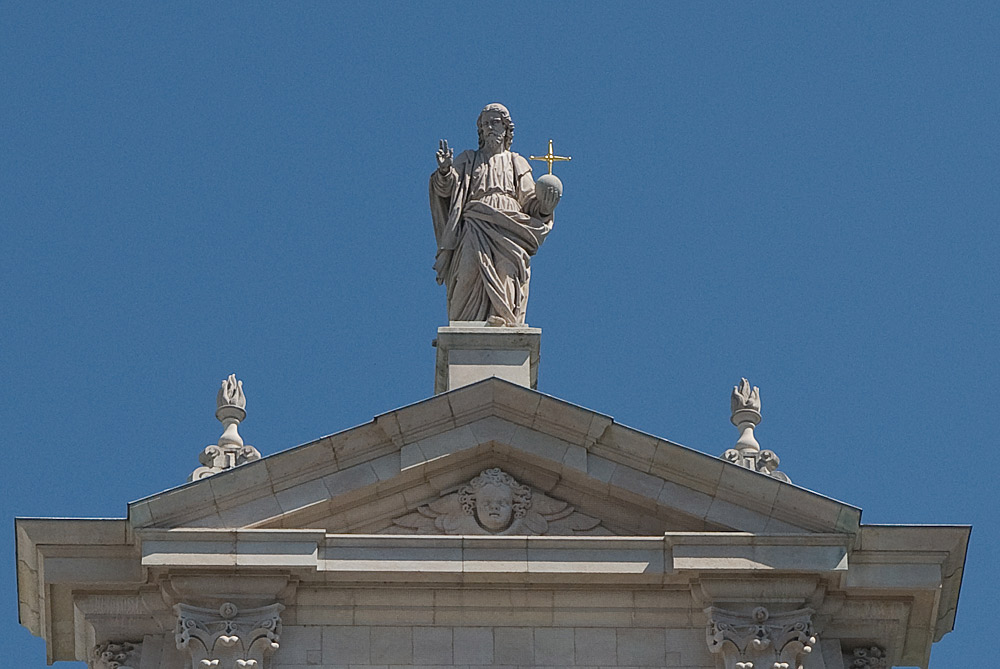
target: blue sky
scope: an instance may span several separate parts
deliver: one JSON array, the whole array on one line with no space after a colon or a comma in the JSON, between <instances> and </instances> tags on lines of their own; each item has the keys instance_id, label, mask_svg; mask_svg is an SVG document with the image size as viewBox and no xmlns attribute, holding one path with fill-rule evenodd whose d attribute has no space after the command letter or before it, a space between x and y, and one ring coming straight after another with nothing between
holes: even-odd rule
<instances>
[{"instance_id":1,"label":"blue sky","mask_svg":"<svg viewBox=\"0 0 1000 669\"><path fill-rule=\"evenodd\" d=\"M730 387L744 375L761 388L764 420L756 433L795 483L863 508L864 523L956 523L974 526L955 631L934 647L931 667L984 666L991 660L998 540L995 439L997 420L1000 174L1000 11L995 3L591 3L19 3L0 8L0 434L4 459L2 516L123 516L127 502L182 483L221 430L213 415L217 384L232 371L244 380L249 415L240 432L266 455L363 422L432 394L435 330L445 322L445 291L435 284L427 183L440 137L459 150L475 146L475 118L484 103L504 102L517 125L513 150L543 154L548 139L574 161L555 166L566 188L553 231L534 260L528 323L544 329L538 389L701 451L720 455L738 436L728 419ZM44 645L17 624L13 532L8 524L0 566L0 628L7 657L20 667L44 667Z\"/></svg>"}]
</instances>

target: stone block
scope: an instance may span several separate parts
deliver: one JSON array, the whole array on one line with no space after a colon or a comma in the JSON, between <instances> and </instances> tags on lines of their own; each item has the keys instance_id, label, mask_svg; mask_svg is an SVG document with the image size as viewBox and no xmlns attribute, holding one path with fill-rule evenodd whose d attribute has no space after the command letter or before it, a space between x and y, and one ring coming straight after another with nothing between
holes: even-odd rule
<instances>
[{"instance_id":1,"label":"stone block","mask_svg":"<svg viewBox=\"0 0 1000 669\"><path fill-rule=\"evenodd\" d=\"M707 515L713 501L713 497L683 485L669 481L665 481L657 499L659 505L674 510L699 518L703 518Z\"/></svg>"},{"instance_id":2,"label":"stone block","mask_svg":"<svg viewBox=\"0 0 1000 669\"><path fill-rule=\"evenodd\" d=\"M270 455L264 459L271 481L279 485L284 481L298 481L305 477L314 476L318 472L331 471L338 468L331 448L328 442L322 440L298 447L292 450Z\"/></svg>"},{"instance_id":3,"label":"stone block","mask_svg":"<svg viewBox=\"0 0 1000 669\"><path fill-rule=\"evenodd\" d=\"M258 489L270 489L271 482L269 472L265 461L259 460L214 475L204 480L210 485L216 501L220 507L227 504L231 504L233 499L253 495Z\"/></svg>"},{"instance_id":4,"label":"stone block","mask_svg":"<svg viewBox=\"0 0 1000 669\"><path fill-rule=\"evenodd\" d=\"M426 438L414 443L423 456L422 462L433 460L442 456L462 451L480 445L470 425L466 425L461 427L443 432ZM414 466L409 461L412 456L407 456L407 466Z\"/></svg>"},{"instance_id":5,"label":"stone block","mask_svg":"<svg viewBox=\"0 0 1000 669\"><path fill-rule=\"evenodd\" d=\"M744 532L762 533L770 517L716 497L712 503L705 517L706 521Z\"/></svg>"},{"instance_id":6,"label":"stone block","mask_svg":"<svg viewBox=\"0 0 1000 669\"><path fill-rule=\"evenodd\" d=\"M535 628L534 633L534 653L536 665L555 666L571 666L575 663L574 642L574 630L570 628Z\"/></svg>"},{"instance_id":7,"label":"stone block","mask_svg":"<svg viewBox=\"0 0 1000 669\"><path fill-rule=\"evenodd\" d=\"M301 483L275 493L275 497L281 510L285 513L315 504L326 503L330 497L330 491L321 479Z\"/></svg>"},{"instance_id":8,"label":"stone block","mask_svg":"<svg viewBox=\"0 0 1000 669\"><path fill-rule=\"evenodd\" d=\"M775 515L778 519L812 529L821 529L827 531L836 531L841 512L845 507L857 513L859 512L838 501L789 485L781 485L777 491L774 503Z\"/></svg>"},{"instance_id":9,"label":"stone block","mask_svg":"<svg viewBox=\"0 0 1000 669\"><path fill-rule=\"evenodd\" d=\"M149 499L146 503L155 523L162 525L182 515L193 515L198 516L217 511L216 500L210 484L210 478L166 492Z\"/></svg>"},{"instance_id":10,"label":"stone block","mask_svg":"<svg viewBox=\"0 0 1000 669\"><path fill-rule=\"evenodd\" d=\"M412 631L413 635L413 661L415 665L441 666L453 664L453 636L451 627L414 627Z\"/></svg>"},{"instance_id":11,"label":"stone block","mask_svg":"<svg viewBox=\"0 0 1000 669\"><path fill-rule=\"evenodd\" d=\"M610 458L616 461L625 463L644 472L649 472L659 440L655 437L631 428L617 424L607 431L598 444L607 450Z\"/></svg>"},{"instance_id":12,"label":"stone block","mask_svg":"<svg viewBox=\"0 0 1000 669\"><path fill-rule=\"evenodd\" d=\"M436 343L435 395L476 383L491 377L495 377L529 388L536 388L541 330L524 326L496 328L474 323L454 322L448 326L439 328Z\"/></svg>"},{"instance_id":13,"label":"stone block","mask_svg":"<svg viewBox=\"0 0 1000 669\"><path fill-rule=\"evenodd\" d=\"M400 664L411 664L413 660L412 627L393 626L391 627L371 627L371 662L375 664L395 665Z\"/></svg>"},{"instance_id":14,"label":"stone block","mask_svg":"<svg viewBox=\"0 0 1000 669\"><path fill-rule=\"evenodd\" d=\"M574 444L570 444L562 460L564 472L567 469L582 472L587 472L587 462L588 454L586 450L582 447Z\"/></svg>"},{"instance_id":15,"label":"stone block","mask_svg":"<svg viewBox=\"0 0 1000 669\"><path fill-rule=\"evenodd\" d=\"M495 442L501 444L511 444L513 436L518 426L511 422L495 416L488 416L472 423L467 426L472 430L476 443Z\"/></svg>"},{"instance_id":16,"label":"stone block","mask_svg":"<svg viewBox=\"0 0 1000 669\"><path fill-rule=\"evenodd\" d=\"M635 666L664 666L666 650L665 645L665 637L662 629L628 628L618 628L616 634L618 665Z\"/></svg>"},{"instance_id":17,"label":"stone block","mask_svg":"<svg viewBox=\"0 0 1000 669\"><path fill-rule=\"evenodd\" d=\"M280 646L274 657L274 662L283 665L306 665L319 663L319 656L322 646L322 627L285 625L282 629ZM314 662L309 661L311 653L316 653L313 657Z\"/></svg>"},{"instance_id":18,"label":"stone block","mask_svg":"<svg viewBox=\"0 0 1000 669\"><path fill-rule=\"evenodd\" d=\"M455 427L451 406L447 397L434 397L395 411L404 443L410 443L442 430Z\"/></svg>"},{"instance_id":19,"label":"stone block","mask_svg":"<svg viewBox=\"0 0 1000 669\"><path fill-rule=\"evenodd\" d=\"M750 504L762 512L769 512L773 505L779 489L786 484L773 478L744 468L736 465L731 464L723 469L719 485L719 496L723 498L742 505Z\"/></svg>"},{"instance_id":20,"label":"stone block","mask_svg":"<svg viewBox=\"0 0 1000 669\"><path fill-rule=\"evenodd\" d=\"M493 631L490 627L455 627L453 631L453 656L455 665L467 665L472 664L481 665L492 664L494 660Z\"/></svg>"},{"instance_id":21,"label":"stone block","mask_svg":"<svg viewBox=\"0 0 1000 669\"><path fill-rule=\"evenodd\" d=\"M682 666L714 666L714 657L708 649L704 631L700 629L673 629L669 628L664 630L665 646L668 654L676 653L680 656Z\"/></svg>"},{"instance_id":22,"label":"stone block","mask_svg":"<svg viewBox=\"0 0 1000 669\"><path fill-rule=\"evenodd\" d=\"M343 494L377 482L378 478L373 468L366 462L329 475L322 479L328 489L331 497Z\"/></svg>"},{"instance_id":23,"label":"stone block","mask_svg":"<svg viewBox=\"0 0 1000 669\"><path fill-rule=\"evenodd\" d=\"M584 665L588 664L606 666L615 666L617 662L617 639L616 630L611 628L603 628L588 627L574 629L575 661L577 665Z\"/></svg>"},{"instance_id":24,"label":"stone block","mask_svg":"<svg viewBox=\"0 0 1000 669\"><path fill-rule=\"evenodd\" d=\"M268 494L252 501L232 508L220 509L219 514L224 527L233 528L242 528L261 521L282 515L282 511L274 494L269 492Z\"/></svg>"},{"instance_id":25,"label":"stone block","mask_svg":"<svg viewBox=\"0 0 1000 669\"><path fill-rule=\"evenodd\" d=\"M524 627L496 627L494 631L494 657L497 664L524 666L534 665L534 650L533 629Z\"/></svg>"},{"instance_id":26,"label":"stone block","mask_svg":"<svg viewBox=\"0 0 1000 669\"><path fill-rule=\"evenodd\" d=\"M618 464L589 452L587 460L587 472L589 476L604 483L609 483Z\"/></svg>"},{"instance_id":27,"label":"stone block","mask_svg":"<svg viewBox=\"0 0 1000 669\"><path fill-rule=\"evenodd\" d=\"M448 400L457 424L461 424L473 420L489 411L493 402L495 384L491 383L474 384L461 393L449 393Z\"/></svg>"},{"instance_id":28,"label":"stone block","mask_svg":"<svg viewBox=\"0 0 1000 669\"><path fill-rule=\"evenodd\" d=\"M349 665L353 664L366 665L370 662L371 632L369 628L364 626L329 626L322 629L322 655L324 664L333 665Z\"/></svg>"},{"instance_id":29,"label":"stone block","mask_svg":"<svg viewBox=\"0 0 1000 669\"><path fill-rule=\"evenodd\" d=\"M376 477L379 481L385 481L393 478L399 475L401 470L400 461L400 454L398 452L388 454L371 461L370 464L375 473Z\"/></svg>"},{"instance_id":30,"label":"stone block","mask_svg":"<svg viewBox=\"0 0 1000 669\"><path fill-rule=\"evenodd\" d=\"M550 436L533 429L521 427L515 433L512 444L522 451L545 459L555 463L561 463L571 444L558 438Z\"/></svg>"},{"instance_id":31,"label":"stone block","mask_svg":"<svg viewBox=\"0 0 1000 669\"><path fill-rule=\"evenodd\" d=\"M130 524L134 527L142 527L154 524L149 502L134 502L128 506L128 517Z\"/></svg>"},{"instance_id":32,"label":"stone block","mask_svg":"<svg viewBox=\"0 0 1000 669\"><path fill-rule=\"evenodd\" d=\"M664 484L663 480L656 476L650 475L625 465L619 465L615 470L609 482L611 486L621 489L621 495L630 501L650 508L654 508Z\"/></svg>"}]
</instances>

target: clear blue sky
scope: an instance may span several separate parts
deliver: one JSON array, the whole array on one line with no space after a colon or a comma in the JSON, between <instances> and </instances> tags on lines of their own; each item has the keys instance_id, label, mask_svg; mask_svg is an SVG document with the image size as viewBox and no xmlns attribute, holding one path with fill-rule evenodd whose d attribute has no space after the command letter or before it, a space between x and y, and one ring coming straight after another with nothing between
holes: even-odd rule
<instances>
[{"instance_id":1,"label":"clear blue sky","mask_svg":"<svg viewBox=\"0 0 1000 669\"><path fill-rule=\"evenodd\" d=\"M730 387L744 375L760 386L765 418L757 433L795 483L863 508L866 523L972 523L974 527L956 627L935 649L931 667L987 666L994 658L998 534L996 468L1000 187L1000 8L995 2L817 3L411 3L4 3L0 13L0 434L3 456L0 633L10 666L43 667L43 645L16 622L13 516L124 516L127 502L184 483L202 448L220 435L213 413L217 384L232 371L244 379L249 416L240 432L266 455L363 422L432 393L435 329L445 321L445 292L435 284L427 183L440 137L460 150L474 146L476 113L487 102L504 102L517 125L513 149L525 154L544 152L548 138L574 162L556 165L566 189L553 232L534 260L528 322L544 329L539 389L702 451L720 455L738 436L728 421Z\"/></svg>"}]
</instances>

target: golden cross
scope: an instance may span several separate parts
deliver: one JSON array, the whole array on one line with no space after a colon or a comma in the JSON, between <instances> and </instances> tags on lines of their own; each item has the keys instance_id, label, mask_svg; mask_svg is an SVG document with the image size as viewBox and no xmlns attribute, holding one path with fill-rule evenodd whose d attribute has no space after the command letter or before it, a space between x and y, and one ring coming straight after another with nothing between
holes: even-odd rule
<instances>
[{"instance_id":1,"label":"golden cross","mask_svg":"<svg viewBox=\"0 0 1000 669\"><path fill-rule=\"evenodd\" d=\"M567 157L557 156L553 154L553 140L550 138L548 145L548 152L546 155L538 156L529 156L530 160L545 161L548 165L548 173L552 175L552 167L554 162L561 161L570 161L572 157Z\"/></svg>"}]
</instances>

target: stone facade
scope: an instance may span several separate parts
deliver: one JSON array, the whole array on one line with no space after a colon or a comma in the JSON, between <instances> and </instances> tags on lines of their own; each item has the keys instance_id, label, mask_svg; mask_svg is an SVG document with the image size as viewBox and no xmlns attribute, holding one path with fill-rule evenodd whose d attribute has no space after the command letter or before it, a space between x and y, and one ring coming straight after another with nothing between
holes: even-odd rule
<instances>
[{"instance_id":1,"label":"stone facade","mask_svg":"<svg viewBox=\"0 0 1000 669\"><path fill-rule=\"evenodd\" d=\"M682 667L688 669L847 669L927 665L931 645L953 626L969 530L965 527L868 526L860 524L860 510L793 485L767 471L703 454L618 424L610 418L504 380L488 377L295 449L228 468L128 506L127 518L114 520L28 519L17 520L19 606L22 623L47 641L48 660L86 660L96 669L254 669L463 667ZM748 442L748 420L734 420Z\"/></svg>"}]
</instances>

